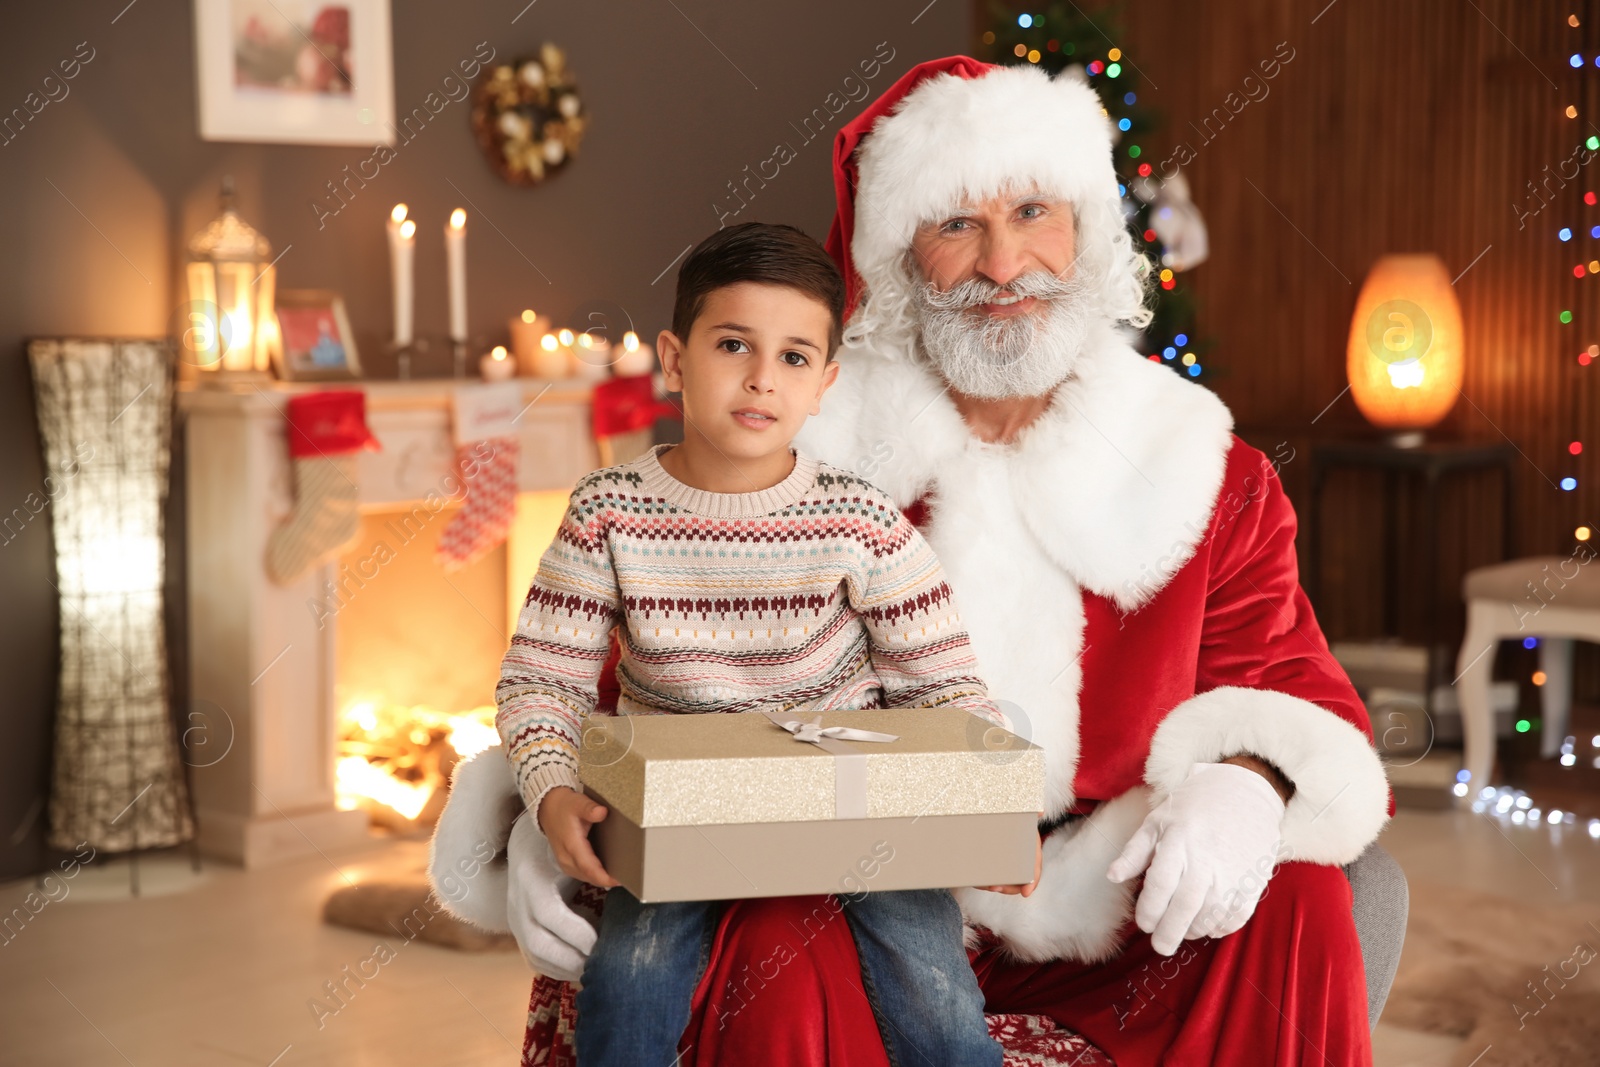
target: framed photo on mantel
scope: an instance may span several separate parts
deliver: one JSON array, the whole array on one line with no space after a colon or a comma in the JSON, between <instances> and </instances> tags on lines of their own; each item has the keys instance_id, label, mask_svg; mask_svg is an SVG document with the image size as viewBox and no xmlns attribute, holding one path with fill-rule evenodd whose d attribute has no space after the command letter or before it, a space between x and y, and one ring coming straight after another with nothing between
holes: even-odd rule
<instances>
[{"instance_id":1,"label":"framed photo on mantel","mask_svg":"<svg viewBox=\"0 0 1600 1067\"><path fill-rule=\"evenodd\" d=\"M342 298L332 290L279 290L276 312L281 343L276 350L281 354L276 368L279 378L286 381L347 380L360 377L360 368L356 345Z\"/></svg>"},{"instance_id":2,"label":"framed photo on mantel","mask_svg":"<svg viewBox=\"0 0 1600 1067\"><path fill-rule=\"evenodd\" d=\"M371 145L394 143L394 101L390 0L194 0L197 81L201 138L212 141Z\"/></svg>"}]
</instances>

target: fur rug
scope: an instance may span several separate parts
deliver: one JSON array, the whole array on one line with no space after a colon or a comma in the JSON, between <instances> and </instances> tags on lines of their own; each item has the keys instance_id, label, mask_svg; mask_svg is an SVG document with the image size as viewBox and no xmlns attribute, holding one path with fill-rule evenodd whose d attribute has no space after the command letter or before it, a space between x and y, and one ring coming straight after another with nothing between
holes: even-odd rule
<instances>
[{"instance_id":1,"label":"fur rug","mask_svg":"<svg viewBox=\"0 0 1600 1067\"><path fill-rule=\"evenodd\" d=\"M410 941L418 940L465 951L506 951L515 949L515 941L510 935L487 932L451 916L436 901L425 878L419 875L414 880L370 882L341 887L330 895L324 905L323 919L328 923Z\"/></svg>"},{"instance_id":2,"label":"fur rug","mask_svg":"<svg viewBox=\"0 0 1600 1067\"><path fill-rule=\"evenodd\" d=\"M1566 1067L1600 1061L1600 908L1576 906L1521 906L1508 898L1413 881L1406 943L1396 980L1384 1012L1383 1021L1405 1028L1458 1037L1465 1040L1453 1067Z\"/></svg>"}]
</instances>

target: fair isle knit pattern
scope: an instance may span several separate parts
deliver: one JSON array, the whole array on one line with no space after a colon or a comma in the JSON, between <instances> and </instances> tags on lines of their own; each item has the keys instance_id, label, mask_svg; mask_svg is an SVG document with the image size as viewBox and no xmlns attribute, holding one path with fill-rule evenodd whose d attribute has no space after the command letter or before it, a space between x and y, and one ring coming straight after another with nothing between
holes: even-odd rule
<instances>
[{"instance_id":1,"label":"fair isle knit pattern","mask_svg":"<svg viewBox=\"0 0 1600 1067\"><path fill-rule=\"evenodd\" d=\"M530 587L496 687L497 727L530 811L554 785L580 789L577 756L582 722L593 710L613 628L620 624L619 714L791 711L956 705L999 722L937 558L920 534L883 492L851 474L798 452L791 475L768 489L746 493L712 493L687 486L661 468L659 445L635 461L591 473L573 491L564 520Z\"/></svg>"}]
</instances>

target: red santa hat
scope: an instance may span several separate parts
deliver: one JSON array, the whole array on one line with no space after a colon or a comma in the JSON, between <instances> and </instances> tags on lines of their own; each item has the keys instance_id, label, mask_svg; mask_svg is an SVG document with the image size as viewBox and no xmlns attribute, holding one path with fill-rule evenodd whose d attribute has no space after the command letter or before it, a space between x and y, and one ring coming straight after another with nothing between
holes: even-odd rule
<instances>
[{"instance_id":1,"label":"red santa hat","mask_svg":"<svg viewBox=\"0 0 1600 1067\"><path fill-rule=\"evenodd\" d=\"M847 280L847 318L863 297L891 280L921 224L952 212L964 199L991 197L1013 188L1030 186L1080 206L1097 201L1120 219L1118 180L1112 164L1112 123L1093 88L1069 77L1053 78L1035 66L996 66L958 55L925 62L911 69L837 134L833 153L837 211L826 245Z\"/></svg>"}]
</instances>

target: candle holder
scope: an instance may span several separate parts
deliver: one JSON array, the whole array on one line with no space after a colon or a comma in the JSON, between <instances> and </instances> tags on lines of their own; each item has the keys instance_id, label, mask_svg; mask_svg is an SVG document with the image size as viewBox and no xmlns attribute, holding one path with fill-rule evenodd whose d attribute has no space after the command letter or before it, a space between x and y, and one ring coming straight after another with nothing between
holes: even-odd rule
<instances>
[{"instance_id":1,"label":"candle holder","mask_svg":"<svg viewBox=\"0 0 1600 1067\"><path fill-rule=\"evenodd\" d=\"M428 339L414 336L411 342L404 344L397 344L392 337L386 344L386 351L395 358L395 380L404 381L412 380L413 375L413 362L416 357L426 358L429 348Z\"/></svg>"}]
</instances>

